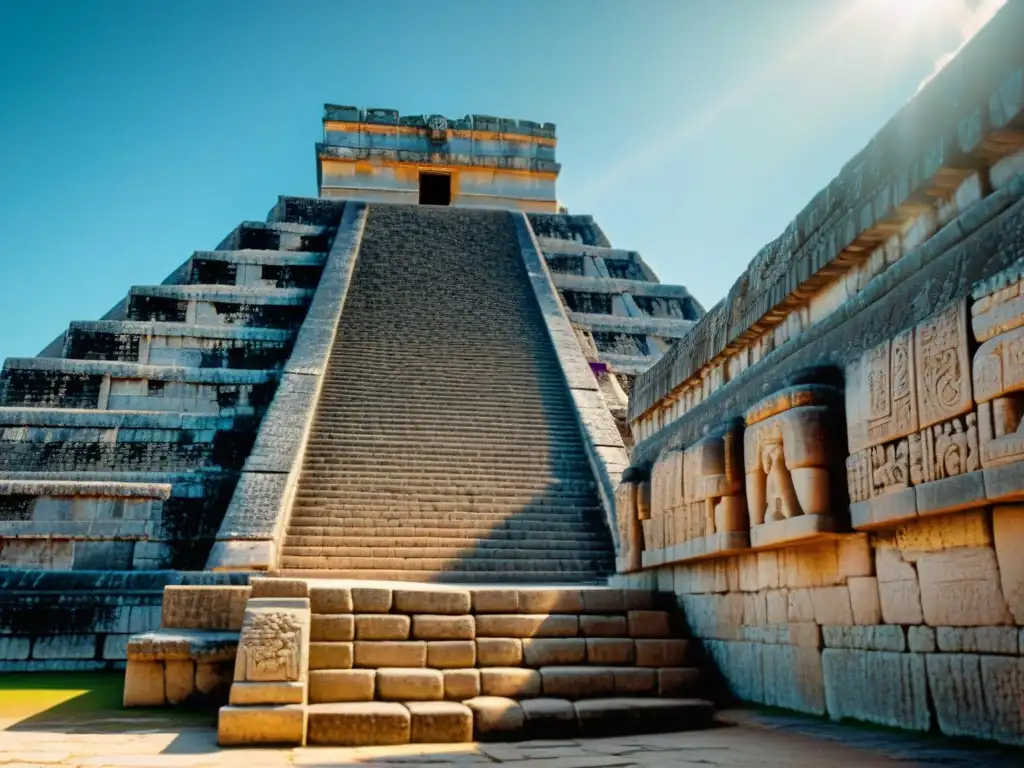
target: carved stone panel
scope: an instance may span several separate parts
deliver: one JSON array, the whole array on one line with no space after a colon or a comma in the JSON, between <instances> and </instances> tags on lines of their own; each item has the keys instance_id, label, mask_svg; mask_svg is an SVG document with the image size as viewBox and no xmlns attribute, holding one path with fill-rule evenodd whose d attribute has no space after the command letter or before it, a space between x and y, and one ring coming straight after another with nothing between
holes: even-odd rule
<instances>
[{"instance_id":1,"label":"carved stone panel","mask_svg":"<svg viewBox=\"0 0 1024 768\"><path fill-rule=\"evenodd\" d=\"M310 616L308 598L255 598L248 601L240 635L235 671L235 682L286 682L303 681L307 677Z\"/></svg>"},{"instance_id":2,"label":"carved stone panel","mask_svg":"<svg viewBox=\"0 0 1024 768\"><path fill-rule=\"evenodd\" d=\"M963 300L919 323L914 332L915 360L920 422L921 427L927 427L960 416L973 408L971 384L967 328L966 300Z\"/></svg>"}]
</instances>

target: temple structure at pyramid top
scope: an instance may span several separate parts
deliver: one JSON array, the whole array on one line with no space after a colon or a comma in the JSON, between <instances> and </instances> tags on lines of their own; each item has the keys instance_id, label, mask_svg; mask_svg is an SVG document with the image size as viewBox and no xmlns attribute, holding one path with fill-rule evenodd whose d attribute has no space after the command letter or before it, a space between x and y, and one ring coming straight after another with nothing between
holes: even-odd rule
<instances>
[{"instance_id":1,"label":"temple structure at pyramid top","mask_svg":"<svg viewBox=\"0 0 1024 768\"><path fill-rule=\"evenodd\" d=\"M371 109L325 104L323 118L323 141L317 145L318 185L321 197L358 199L373 202L437 204L458 206L517 209L529 212L557 212L556 183L560 167L555 158L556 141L554 124L476 115L450 119L438 114L405 116L392 109Z\"/></svg>"}]
</instances>

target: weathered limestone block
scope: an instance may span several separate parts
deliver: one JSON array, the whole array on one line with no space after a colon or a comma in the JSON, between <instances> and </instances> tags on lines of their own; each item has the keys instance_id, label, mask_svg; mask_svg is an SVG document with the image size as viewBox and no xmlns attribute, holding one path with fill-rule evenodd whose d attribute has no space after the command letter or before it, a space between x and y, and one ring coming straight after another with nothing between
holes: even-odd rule
<instances>
[{"instance_id":1,"label":"weathered limestone block","mask_svg":"<svg viewBox=\"0 0 1024 768\"><path fill-rule=\"evenodd\" d=\"M746 496L751 526L751 542L754 546L809 537L834 528L830 516L830 471L834 453L829 425L833 415L829 405L838 398L833 387L817 384L805 384L785 389L762 401L747 412L743 451L746 477Z\"/></svg>"},{"instance_id":2,"label":"weathered limestone block","mask_svg":"<svg viewBox=\"0 0 1024 768\"><path fill-rule=\"evenodd\" d=\"M992 739L1011 744L1024 744L1024 718L1021 713L1020 697L1024 682L1024 660L1017 658L944 653L927 655L928 680L939 726L943 733L985 739Z\"/></svg>"},{"instance_id":3,"label":"weathered limestone block","mask_svg":"<svg viewBox=\"0 0 1024 768\"><path fill-rule=\"evenodd\" d=\"M924 656L919 654L882 652L827 648L821 652L827 709L831 719L851 718L901 728L924 731L930 727Z\"/></svg>"},{"instance_id":4,"label":"weathered limestone block","mask_svg":"<svg viewBox=\"0 0 1024 768\"><path fill-rule=\"evenodd\" d=\"M255 682L253 683L236 683L231 686L229 705L238 706L254 704L259 705L284 704L305 704L306 689L302 682ZM312 682L313 674L309 677Z\"/></svg>"},{"instance_id":5,"label":"weathered limestone block","mask_svg":"<svg viewBox=\"0 0 1024 768\"><path fill-rule=\"evenodd\" d=\"M367 669L325 669L311 671L309 679L309 691L308 695L310 703L370 701L374 700L376 671Z\"/></svg>"},{"instance_id":6,"label":"weathered limestone block","mask_svg":"<svg viewBox=\"0 0 1024 768\"><path fill-rule=\"evenodd\" d=\"M666 611L648 611L629 611L627 615L629 636L633 638L664 638L669 637L670 633L669 617Z\"/></svg>"},{"instance_id":7,"label":"weathered limestone block","mask_svg":"<svg viewBox=\"0 0 1024 768\"><path fill-rule=\"evenodd\" d=\"M993 509L992 516L993 537L998 565L1002 593L1017 624L1024 625L1024 556L1024 506L998 506Z\"/></svg>"},{"instance_id":8,"label":"weathered limestone block","mask_svg":"<svg viewBox=\"0 0 1024 768\"><path fill-rule=\"evenodd\" d=\"M397 667L405 668L426 667L427 649L427 643L423 641L355 641L354 646L354 667L366 668Z\"/></svg>"},{"instance_id":9,"label":"weathered limestone block","mask_svg":"<svg viewBox=\"0 0 1024 768\"><path fill-rule=\"evenodd\" d=\"M470 615L461 616L443 615L421 615L413 615L412 635L415 639L430 640L473 640L475 636L475 624L474 617Z\"/></svg>"},{"instance_id":10,"label":"weathered limestone block","mask_svg":"<svg viewBox=\"0 0 1024 768\"><path fill-rule=\"evenodd\" d=\"M159 661L145 661L129 660L126 670L125 682L123 694L123 707L162 706L166 705L164 677L164 663Z\"/></svg>"},{"instance_id":11,"label":"weathered limestone block","mask_svg":"<svg viewBox=\"0 0 1024 768\"><path fill-rule=\"evenodd\" d=\"M629 664L633 663L635 659L635 647L632 639L624 638L608 638L596 637L586 639L586 661L590 664L606 665Z\"/></svg>"},{"instance_id":12,"label":"weathered limestone block","mask_svg":"<svg viewBox=\"0 0 1024 768\"><path fill-rule=\"evenodd\" d=\"M578 619L576 615L555 614L527 615L523 614L511 615L492 614L476 616L476 632L478 637L515 638L544 637L575 637L578 629ZM520 600L522 605L522 594Z\"/></svg>"},{"instance_id":13,"label":"weathered limestone block","mask_svg":"<svg viewBox=\"0 0 1024 768\"><path fill-rule=\"evenodd\" d=\"M251 590L250 597L255 598L309 598L309 586L306 581L299 579L261 578L253 578L251 582Z\"/></svg>"},{"instance_id":14,"label":"weathered limestone block","mask_svg":"<svg viewBox=\"0 0 1024 768\"><path fill-rule=\"evenodd\" d=\"M603 616L599 615L581 615L579 619L579 632L582 637L626 637L628 633L626 616L617 615Z\"/></svg>"},{"instance_id":15,"label":"weathered limestone block","mask_svg":"<svg viewBox=\"0 0 1024 768\"><path fill-rule=\"evenodd\" d=\"M311 618L311 640L315 642L322 641L352 641L355 636L355 617L351 614L313 614Z\"/></svg>"},{"instance_id":16,"label":"weathered limestone block","mask_svg":"<svg viewBox=\"0 0 1024 768\"><path fill-rule=\"evenodd\" d=\"M409 614L439 614L462 615L469 614L471 609L471 599L469 591L457 590L394 590L394 610Z\"/></svg>"},{"instance_id":17,"label":"weathered limestone block","mask_svg":"<svg viewBox=\"0 0 1024 768\"><path fill-rule=\"evenodd\" d=\"M821 625L851 625L855 623L848 587L819 587L810 590L814 609L814 620Z\"/></svg>"},{"instance_id":18,"label":"weathered limestone block","mask_svg":"<svg viewBox=\"0 0 1024 768\"><path fill-rule=\"evenodd\" d=\"M940 627L936 629L937 644L940 651L948 653L977 653L1001 655L1017 655L1019 651L1019 630L1015 627L974 627L968 628Z\"/></svg>"},{"instance_id":19,"label":"weathered limestone block","mask_svg":"<svg viewBox=\"0 0 1024 768\"><path fill-rule=\"evenodd\" d=\"M767 644L762 647L764 703L813 714L825 714L825 691L822 673L821 652L816 648L791 645L777 645Z\"/></svg>"},{"instance_id":20,"label":"weathered limestone block","mask_svg":"<svg viewBox=\"0 0 1024 768\"><path fill-rule=\"evenodd\" d=\"M519 703L510 698L484 695L471 698L462 702L473 711L474 718L474 731L477 736L486 738L489 734L506 734L520 732L525 724L525 716L522 708Z\"/></svg>"},{"instance_id":21,"label":"weathered limestone block","mask_svg":"<svg viewBox=\"0 0 1024 768\"><path fill-rule=\"evenodd\" d=\"M910 651L916 653L933 653L936 649L936 633L933 628L922 625L910 626L907 631L907 644Z\"/></svg>"},{"instance_id":22,"label":"weathered limestone block","mask_svg":"<svg viewBox=\"0 0 1024 768\"><path fill-rule=\"evenodd\" d=\"M519 594L517 589L500 589L496 588L475 590L471 592L473 614L490 613L514 613L518 611L519 605Z\"/></svg>"},{"instance_id":23,"label":"weathered limestone block","mask_svg":"<svg viewBox=\"0 0 1024 768\"><path fill-rule=\"evenodd\" d=\"M658 680L658 670L649 668L627 667L609 669L613 677L615 694L625 696L653 695L657 692Z\"/></svg>"},{"instance_id":24,"label":"weathered limestone block","mask_svg":"<svg viewBox=\"0 0 1024 768\"><path fill-rule=\"evenodd\" d=\"M376 695L379 699L395 701L440 701L444 695L444 679L441 670L416 668L378 668L376 676Z\"/></svg>"},{"instance_id":25,"label":"weathered limestone block","mask_svg":"<svg viewBox=\"0 0 1024 768\"><path fill-rule=\"evenodd\" d=\"M427 666L431 668L444 669L473 667L476 663L477 649L475 641L471 640L454 640L452 641L428 641L427 646Z\"/></svg>"},{"instance_id":26,"label":"weathered limestone block","mask_svg":"<svg viewBox=\"0 0 1024 768\"><path fill-rule=\"evenodd\" d=\"M349 614L353 613L352 589L345 587L310 586L309 593L311 604L311 609L314 614Z\"/></svg>"},{"instance_id":27,"label":"weathered limestone block","mask_svg":"<svg viewBox=\"0 0 1024 768\"><path fill-rule=\"evenodd\" d=\"M903 652L906 648L906 639L902 627L895 625L878 625L874 626L823 626L822 631L826 647L834 648L844 648L864 650Z\"/></svg>"},{"instance_id":28,"label":"weathered limestone block","mask_svg":"<svg viewBox=\"0 0 1024 768\"><path fill-rule=\"evenodd\" d=\"M626 603L626 595L624 590L610 588L582 589L585 609L588 614L608 614L627 610Z\"/></svg>"},{"instance_id":29,"label":"weathered limestone block","mask_svg":"<svg viewBox=\"0 0 1024 768\"><path fill-rule=\"evenodd\" d=\"M447 669L442 671L444 682L445 699L453 701L463 701L480 695L480 671L476 669L463 669L451 670Z\"/></svg>"},{"instance_id":30,"label":"weathered limestone block","mask_svg":"<svg viewBox=\"0 0 1024 768\"><path fill-rule=\"evenodd\" d=\"M657 694L662 697L693 697L698 693L701 677L701 670L695 667L666 667L657 670L657 679L658 683Z\"/></svg>"},{"instance_id":31,"label":"weathered limestone block","mask_svg":"<svg viewBox=\"0 0 1024 768\"><path fill-rule=\"evenodd\" d=\"M351 610L356 613L387 613L391 608L393 597L391 589L375 587L358 586L352 587L350 591L352 606Z\"/></svg>"},{"instance_id":32,"label":"weathered limestone block","mask_svg":"<svg viewBox=\"0 0 1024 768\"><path fill-rule=\"evenodd\" d=\"M704 643L712 659L728 684L729 690L737 697L744 700L758 702L765 702L765 693L763 659L763 651L767 646L761 643L712 640Z\"/></svg>"},{"instance_id":33,"label":"weathered limestone block","mask_svg":"<svg viewBox=\"0 0 1024 768\"><path fill-rule=\"evenodd\" d=\"M305 743L306 725L306 706L299 704L290 705L226 706L220 708L218 719L218 745L225 746L260 744L282 744L299 745Z\"/></svg>"},{"instance_id":34,"label":"weathered limestone block","mask_svg":"<svg viewBox=\"0 0 1024 768\"><path fill-rule=\"evenodd\" d=\"M306 680L309 666L310 611L308 598L250 598L247 604L240 636L234 678L235 682L285 682Z\"/></svg>"},{"instance_id":35,"label":"weathered limestone block","mask_svg":"<svg viewBox=\"0 0 1024 768\"><path fill-rule=\"evenodd\" d=\"M543 693L545 697L565 698L571 700L613 695L615 688L615 680L612 668L583 666L575 667L560 667L553 666L541 668L540 673L543 683Z\"/></svg>"},{"instance_id":36,"label":"weathered limestone block","mask_svg":"<svg viewBox=\"0 0 1024 768\"><path fill-rule=\"evenodd\" d=\"M217 630L240 630L250 589L244 586L213 586L169 585L164 588L162 607L161 626L167 628Z\"/></svg>"},{"instance_id":37,"label":"weathered limestone block","mask_svg":"<svg viewBox=\"0 0 1024 768\"><path fill-rule=\"evenodd\" d=\"M353 642L310 642L309 647L309 668L314 670L329 669L350 669L353 665Z\"/></svg>"},{"instance_id":38,"label":"weathered limestone block","mask_svg":"<svg viewBox=\"0 0 1024 768\"><path fill-rule=\"evenodd\" d=\"M480 669L480 683L482 692L486 696L499 696L519 699L539 696L541 691L541 673L534 669L492 667Z\"/></svg>"},{"instance_id":39,"label":"weathered limestone block","mask_svg":"<svg viewBox=\"0 0 1024 768\"><path fill-rule=\"evenodd\" d=\"M882 616L878 581L876 577L849 577L848 582L849 597L853 618L853 623L859 625L874 625L882 623Z\"/></svg>"},{"instance_id":40,"label":"weathered limestone block","mask_svg":"<svg viewBox=\"0 0 1024 768\"><path fill-rule=\"evenodd\" d=\"M583 663L586 658L586 640L582 638L530 638L522 640L524 661L527 666L534 667Z\"/></svg>"},{"instance_id":41,"label":"weathered limestone block","mask_svg":"<svg viewBox=\"0 0 1024 768\"><path fill-rule=\"evenodd\" d=\"M1014 623L1002 594L995 552L990 547L954 549L922 555L917 561L921 593L921 601L925 622L932 626L982 626Z\"/></svg>"},{"instance_id":42,"label":"weathered limestone block","mask_svg":"<svg viewBox=\"0 0 1024 768\"><path fill-rule=\"evenodd\" d=\"M523 658L522 640L515 638L477 638L475 641L477 649L477 663L482 667L488 666L509 667L519 666L522 662Z\"/></svg>"},{"instance_id":43,"label":"weathered limestone block","mask_svg":"<svg viewBox=\"0 0 1024 768\"><path fill-rule=\"evenodd\" d=\"M465 704L444 701L430 702L410 701L405 704L411 716L411 743L463 743L472 741L473 733L473 712Z\"/></svg>"},{"instance_id":44,"label":"weathered limestone block","mask_svg":"<svg viewBox=\"0 0 1024 768\"><path fill-rule=\"evenodd\" d=\"M310 744L323 744L353 747L373 745L377 746L407 744L411 736L411 716L409 710L400 703L376 702L318 704L309 706L308 740Z\"/></svg>"},{"instance_id":45,"label":"weathered limestone block","mask_svg":"<svg viewBox=\"0 0 1024 768\"><path fill-rule=\"evenodd\" d=\"M915 567L903 560L898 550L890 546L881 546L876 549L876 566L881 609L884 622L888 624L921 624L924 620L921 605L921 592Z\"/></svg>"},{"instance_id":46,"label":"weathered limestone block","mask_svg":"<svg viewBox=\"0 0 1024 768\"><path fill-rule=\"evenodd\" d=\"M636 665L642 667L657 667L680 666L684 665L689 641L680 639L636 639L635 643Z\"/></svg>"},{"instance_id":47,"label":"weathered limestone block","mask_svg":"<svg viewBox=\"0 0 1024 768\"><path fill-rule=\"evenodd\" d=\"M565 699L545 698L526 699L520 703L525 716L525 725L529 739L564 738L574 735L578 727L575 710L571 702Z\"/></svg>"},{"instance_id":48,"label":"weathered limestone block","mask_svg":"<svg viewBox=\"0 0 1024 768\"><path fill-rule=\"evenodd\" d=\"M164 674L165 688L165 695L168 703L174 705L184 702L195 692L195 663L190 660L166 660Z\"/></svg>"},{"instance_id":49,"label":"weathered limestone block","mask_svg":"<svg viewBox=\"0 0 1024 768\"><path fill-rule=\"evenodd\" d=\"M355 615L355 637L359 640L409 640L411 622L409 616L390 614Z\"/></svg>"},{"instance_id":50,"label":"weathered limestone block","mask_svg":"<svg viewBox=\"0 0 1024 768\"><path fill-rule=\"evenodd\" d=\"M526 588L519 590L519 612L523 614L573 614L582 613L586 610L581 591L572 589L539 589Z\"/></svg>"}]
</instances>

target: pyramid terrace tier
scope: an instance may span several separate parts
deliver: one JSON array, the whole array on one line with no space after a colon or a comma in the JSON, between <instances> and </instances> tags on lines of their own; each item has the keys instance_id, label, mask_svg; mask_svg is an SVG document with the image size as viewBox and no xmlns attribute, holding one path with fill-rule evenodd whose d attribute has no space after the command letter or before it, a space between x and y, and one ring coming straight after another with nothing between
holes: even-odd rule
<instances>
[{"instance_id":1,"label":"pyramid terrace tier","mask_svg":"<svg viewBox=\"0 0 1024 768\"><path fill-rule=\"evenodd\" d=\"M256 370L281 369L288 358L294 337L294 330L286 328L268 328L225 325L190 325L177 322L115 320L77 321L71 323L65 335L62 357L85 360L102 360L198 368L225 368Z\"/></svg>"},{"instance_id":2,"label":"pyramid terrace tier","mask_svg":"<svg viewBox=\"0 0 1024 768\"><path fill-rule=\"evenodd\" d=\"M195 284L235 285L245 287L288 288L315 288L318 283L326 257L326 253L292 252L247 249L243 250L200 251L194 253L190 261L188 283Z\"/></svg>"},{"instance_id":3,"label":"pyramid terrace tier","mask_svg":"<svg viewBox=\"0 0 1024 768\"><path fill-rule=\"evenodd\" d=\"M144 365L137 363L49 358L15 358L6 360L0 378L0 407L33 407L114 410L163 411L233 415L254 415L266 408L276 386L277 378L273 371L189 367L166 365Z\"/></svg>"},{"instance_id":4,"label":"pyramid terrace tier","mask_svg":"<svg viewBox=\"0 0 1024 768\"><path fill-rule=\"evenodd\" d=\"M158 286L135 286L130 291L126 315L128 320L148 320L206 325L217 324L292 329L297 329L301 324L314 291L306 288L253 288L211 285L162 285Z\"/></svg>"}]
</instances>

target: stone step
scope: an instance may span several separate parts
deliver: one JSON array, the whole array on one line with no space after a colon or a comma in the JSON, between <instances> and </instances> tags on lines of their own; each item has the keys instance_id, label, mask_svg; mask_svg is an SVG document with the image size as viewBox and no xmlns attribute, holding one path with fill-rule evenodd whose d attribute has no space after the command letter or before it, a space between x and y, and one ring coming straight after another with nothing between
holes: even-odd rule
<instances>
[{"instance_id":1,"label":"stone step","mask_svg":"<svg viewBox=\"0 0 1024 768\"><path fill-rule=\"evenodd\" d=\"M338 558L364 557L379 558L430 558L486 560L497 559L534 561L576 557L603 556L607 549L599 544L588 546L566 541L563 546L535 546L523 543L494 547L488 541L472 542L460 545L437 541L399 545L386 541L363 539L346 546L328 545L302 545L286 542L282 550L285 555L295 557Z\"/></svg>"},{"instance_id":2,"label":"stone step","mask_svg":"<svg viewBox=\"0 0 1024 768\"><path fill-rule=\"evenodd\" d=\"M281 559L281 569L309 570L323 568L329 570L413 570L435 572L485 573L502 574L507 578L517 578L518 574L534 571L530 561L510 559L437 558L423 557L394 558L382 557L309 557L293 556L283 553ZM562 558L546 558L539 562L540 569L547 573L572 573L583 571L605 572L614 563L611 553L604 558L588 556L572 559Z\"/></svg>"},{"instance_id":3,"label":"stone step","mask_svg":"<svg viewBox=\"0 0 1024 768\"><path fill-rule=\"evenodd\" d=\"M476 491L486 488L516 491L526 491L548 495L571 494L586 494L589 499L594 499L590 494L595 488L587 486L588 480L563 479L556 476L533 473L516 475L496 472L486 484L471 482L481 474L477 471L460 467L460 472L452 474L452 484L446 484L441 473L427 474L398 470L387 473L391 484L407 483L409 487L426 488L432 491L449 487ZM346 472L341 476L326 461L310 462L304 466L303 480L308 483L308 491L313 494L347 490L356 487L372 487L375 477L364 472Z\"/></svg>"},{"instance_id":4,"label":"stone step","mask_svg":"<svg viewBox=\"0 0 1024 768\"><path fill-rule=\"evenodd\" d=\"M563 493L544 488L537 489L500 487L452 487L445 491L442 485L421 486L388 484L370 486L355 484L340 491L314 490L310 491L304 489L294 497L308 506L326 506L337 500L352 504L380 502L387 503L409 503L415 506L429 506L435 502L448 503L464 501L513 505L526 504L535 507L548 507L573 509L593 503L593 496L583 491L567 491Z\"/></svg>"},{"instance_id":5,"label":"stone step","mask_svg":"<svg viewBox=\"0 0 1024 768\"><path fill-rule=\"evenodd\" d=\"M711 727L714 718L713 705L707 701L695 699L619 697L572 702L566 699L540 698L518 701L504 697L479 696L460 702L358 702L309 704L307 711L308 723L307 738L308 744L350 747L396 745L412 743L457 743L480 739L560 739L576 737L652 733Z\"/></svg>"},{"instance_id":6,"label":"stone step","mask_svg":"<svg viewBox=\"0 0 1024 768\"><path fill-rule=\"evenodd\" d=\"M460 472L487 471L496 474L513 474L536 473L543 477L554 472L558 477L578 475L593 477L586 460L579 457L559 455L541 458L530 455L519 455L506 460L462 459L455 468L447 457L438 455L357 455L346 458L344 472L356 471L363 472L366 467L378 468L380 472L391 474L404 468L414 471L445 472L451 470Z\"/></svg>"},{"instance_id":7,"label":"stone step","mask_svg":"<svg viewBox=\"0 0 1024 768\"><path fill-rule=\"evenodd\" d=\"M506 573L465 572L438 572L431 570L372 568L319 568L282 566L275 574L287 578L379 580L413 583L451 584L472 586L487 585L505 585L511 581ZM608 571L603 568L599 570L555 571L540 570L516 573L513 581L517 584L570 585L599 585L606 581Z\"/></svg>"},{"instance_id":8,"label":"stone step","mask_svg":"<svg viewBox=\"0 0 1024 768\"><path fill-rule=\"evenodd\" d=\"M413 500L355 500L341 499L332 503L316 495L310 497L298 497L293 505L293 511L301 517L364 519L377 518L393 518L398 520L418 518L426 520L506 521L583 523L600 518L604 511L599 507L582 505L557 507L550 505L498 503L452 499L419 503Z\"/></svg>"},{"instance_id":9,"label":"stone step","mask_svg":"<svg viewBox=\"0 0 1024 768\"><path fill-rule=\"evenodd\" d=\"M393 513L390 517L385 513L355 516L345 516L340 513L328 517L307 515L303 510L295 510L290 520L290 529L296 536L327 535L336 536L355 535L355 531L380 530L396 533L411 531L421 532L425 536L442 536L448 533L463 531L485 537L494 537L506 533L510 536L520 532L538 533L548 531L553 538L570 535L574 538L581 536L602 538L607 535L595 514L593 522L565 522L545 518L533 520L519 520L514 517L495 519L485 526L462 517L455 518L431 517L424 515L414 517Z\"/></svg>"},{"instance_id":10,"label":"stone step","mask_svg":"<svg viewBox=\"0 0 1024 768\"><path fill-rule=\"evenodd\" d=\"M508 549L515 550L604 550L605 544L599 533L574 533L572 537L556 538L548 532L529 532L510 535L508 531L489 532L484 530L475 535L463 529L448 530L449 536L431 535L417 531L418 535L396 535L395 528L384 528L361 528L357 531L378 531L378 533L361 533L350 535L305 535L297 531L286 536L284 546L292 548L322 548L326 551L338 548L366 546L378 548L445 547L466 549L471 548L503 551Z\"/></svg>"}]
</instances>

